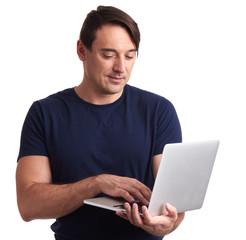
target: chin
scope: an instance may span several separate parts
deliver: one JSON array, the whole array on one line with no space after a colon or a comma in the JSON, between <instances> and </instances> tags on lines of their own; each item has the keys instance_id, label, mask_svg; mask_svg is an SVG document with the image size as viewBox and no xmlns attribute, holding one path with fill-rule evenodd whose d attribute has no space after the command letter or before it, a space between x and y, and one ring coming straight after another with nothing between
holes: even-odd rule
<instances>
[{"instance_id":1,"label":"chin","mask_svg":"<svg viewBox=\"0 0 246 240\"><path fill-rule=\"evenodd\" d=\"M104 89L109 93L107 94L117 94L122 93L123 90L126 84L126 83L122 84L110 84L110 86L108 86Z\"/></svg>"}]
</instances>

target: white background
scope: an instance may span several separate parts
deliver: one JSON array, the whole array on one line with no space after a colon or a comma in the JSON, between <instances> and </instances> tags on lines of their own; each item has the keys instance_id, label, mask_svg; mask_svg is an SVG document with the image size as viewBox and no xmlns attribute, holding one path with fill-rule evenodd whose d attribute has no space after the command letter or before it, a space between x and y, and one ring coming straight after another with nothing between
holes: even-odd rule
<instances>
[{"instance_id":1,"label":"white background","mask_svg":"<svg viewBox=\"0 0 246 240\"><path fill-rule=\"evenodd\" d=\"M0 2L0 76L1 82L0 107L1 111L0 138L1 155L0 166L1 202L0 206L1 222L1 235L6 239L42 239L53 239L53 234L49 227L53 220L38 220L27 223L23 222L19 215L16 204L15 183L15 172L21 128L28 109L33 101L45 97L50 94L79 84L83 75L82 64L76 56L76 44L82 23L87 13L99 5L112 5L120 8L130 14L138 23L142 35L139 58L137 60L130 84L162 95L172 101L176 108L182 125L184 141L208 139L220 139L221 143L203 209L187 213L185 220L177 230L165 238L170 240L185 239L193 240L212 239L246 239L245 227L246 201L245 187L246 181L246 152L246 129L245 98L246 62L246 5L244 0L207 0L129 1L108 0L103 1L89 0L91 1L73 0L69 1L55 0L30 1L6 0Z\"/></svg>"}]
</instances>

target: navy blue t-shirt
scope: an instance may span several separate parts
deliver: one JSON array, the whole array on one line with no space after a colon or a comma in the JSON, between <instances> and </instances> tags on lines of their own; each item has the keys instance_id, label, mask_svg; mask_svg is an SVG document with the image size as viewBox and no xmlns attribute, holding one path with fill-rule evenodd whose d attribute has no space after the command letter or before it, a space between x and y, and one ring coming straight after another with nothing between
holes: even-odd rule
<instances>
[{"instance_id":1,"label":"navy blue t-shirt","mask_svg":"<svg viewBox=\"0 0 246 240\"><path fill-rule=\"evenodd\" d=\"M104 173L130 177L137 179L152 189L154 182L152 171L152 157L162 153L164 145L168 143L181 142L181 129L176 112L172 104L165 98L131 86L126 85L122 96L112 104L104 105L97 105L91 104L79 98L73 88L64 90L39 101L34 102L29 111L25 120L22 131L20 151L18 159L24 156L41 155L49 157L52 175L52 184L58 184L71 183L92 176ZM128 221L122 219L113 212L98 208L84 205L69 215L59 218L51 227L58 239L68 239L74 240L87 239L91 240L98 239L122 239L133 240L162 239L150 235L144 231L131 225Z\"/></svg>"}]
</instances>

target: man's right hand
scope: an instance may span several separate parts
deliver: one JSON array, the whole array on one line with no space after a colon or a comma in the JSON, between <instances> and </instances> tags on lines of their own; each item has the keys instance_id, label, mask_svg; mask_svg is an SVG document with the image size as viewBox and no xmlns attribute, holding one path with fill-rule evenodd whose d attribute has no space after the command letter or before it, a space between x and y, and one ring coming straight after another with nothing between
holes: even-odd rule
<instances>
[{"instance_id":1,"label":"man's right hand","mask_svg":"<svg viewBox=\"0 0 246 240\"><path fill-rule=\"evenodd\" d=\"M127 201L131 203L135 201L136 199L143 203L144 205L148 206L150 199L151 195L151 191L149 188L139 181L133 178L123 177L118 176L114 175L105 174L101 174L96 177L96 180L100 189L100 192L104 193L110 196L117 197L121 197L125 199Z\"/></svg>"}]
</instances>

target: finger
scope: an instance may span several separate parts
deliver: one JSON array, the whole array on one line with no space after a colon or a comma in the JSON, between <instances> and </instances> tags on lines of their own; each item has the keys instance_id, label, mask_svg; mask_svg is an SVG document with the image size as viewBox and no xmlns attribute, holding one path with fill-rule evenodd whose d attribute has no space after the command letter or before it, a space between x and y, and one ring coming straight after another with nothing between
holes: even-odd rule
<instances>
[{"instance_id":1,"label":"finger","mask_svg":"<svg viewBox=\"0 0 246 240\"><path fill-rule=\"evenodd\" d=\"M152 217L149 212L146 206L142 206L142 211L144 222L145 224L150 225L151 225L152 221Z\"/></svg>"},{"instance_id":2,"label":"finger","mask_svg":"<svg viewBox=\"0 0 246 240\"><path fill-rule=\"evenodd\" d=\"M180 213L182 214L178 214L178 218L177 219L173 224L172 231L173 231L180 225L184 218L184 213Z\"/></svg>"},{"instance_id":3,"label":"finger","mask_svg":"<svg viewBox=\"0 0 246 240\"><path fill-rule=\"evenodd\" d=\"M181 220L183 220L185 216L185 212L181 212L183 213L178 213L178 218Z\"/></svg>"},{"instance_id":4,"label":"finger","mask_svg":"<svg viewBox=\"0 0 246 240\"><path fill-rule=\"evenodd\" d=\"M122 218L126 220L128 220L128 218L125 212L121 211L117 211L116 214L117 215Z\"/></svg>"},{"instance_id":5,"label":"finger","mask_svg":"<svg viewBox=\"0 0 246 240\"><path fill-rule=\"evenodd\" d=\"M147 205L148 207L149 203L149 198L148 198L145 196L144 196L142 192L137 189L132 189L130 192L131 195L135 197L134 198L138 200L145 205Z\"/></svg>"},{"instance_id":6,"label":"finger","mask_svg":"<svg viewBox=\"0 0 246 240\"><path fill-rule=\"evenodd\" d=\"M119 189L118 196L116 197L121 197L125 199L126 201L131 203L135 202L134 196L133 198L130 193L128 191L121 189L120 191Z\"/></svg>"},{"instance_id":7,"label":"finger","mask_svg":"<svg viewBox=\"0 0 246 240\"><path fill-rule=\"evenodd\" d=\"M183 213L178 213L178 217L175 224L175 228L176 228L180 225L183 220L185 216L185 215L184 211Z\"/></svg>"},{"instance_id":8,"label":"finger","mask_svg":"<svg viewBox=\"0 0 246 240\"><path fill-rule=\"evenodd\" d=\"M150 201L151 196L152 192L151 192L150 188L143 184L144 183L139 182L140 184L140 189L139 190L143 196L144 196L146 200Z\"/></svg>"},{"instance_id":9,"label":"finger","mask_svg":"<svg viewBox=\"0 0 246 240\"><path fill-rule=\"evenodd\" d=\"M132 194L135 198L136 199L143 203L143 204L148 206L149 204L149 203L151 196L151 190L146 186L139 182L139 185L135 186L130 190L130 194Z\"/></svg>"},{"instance_id":10,"label":"finger","mask_svg":"<svg viewBox=\"0 0 246 240\"><path fill-rule=\"evenodd\" d=\"M129 203L125 203L124 205L125 211L126 209L126 214L128 219L131 224L135 225L135 223L132 215L132 211L131 207Z\"/></svg>"},{"instance_id":11,"label":"finger","mask_svg":"<svg viewBox=\"0 0 246 240\"><path fill-rule=\"evenodd\" d=\"M149 187L148 187L145 185L144 185L141 183L143 186L143 188L141 188L141 192L144 197L149 201L151 197L152 192Z\"/></svg>"},{"instance_id":12,"label":"finger","mask_svg":"<svg viewBox=\"0 0 246 240\"><path fill-rule=\"evenodd\" d=\"M136 226L141 226L143 223L142 217L140 216L139 209L138 205L135 203L134 203L132 207L132 217L134 222Z\"/></svg>"},{"instance_id":13,"label":"finger","mask_svg":"<svg viewBox=\"0 0 246 240\"><path fill-rule=\"evenodd\" d=\"M173 206L171 204L167 203L166 206L167 214L165 215L167 215L174 221L176 221L178 217L177 209Z\"/></svg>"},{"instance_id":14,"label":"finger","mask_svg":"<svg viewBox=\"0 0 246 240\"><path fill-rule=\"evenodd\" d=\"M135 200L136 199L142 202L144 204L148 206L151 195L151 191L149 188L139 181L135 179L128 178L124 178L124 183L119 186L121 187L117 190L117 194L127 200L128 202L133 203Z\"/></svg>"}]
</instances>

